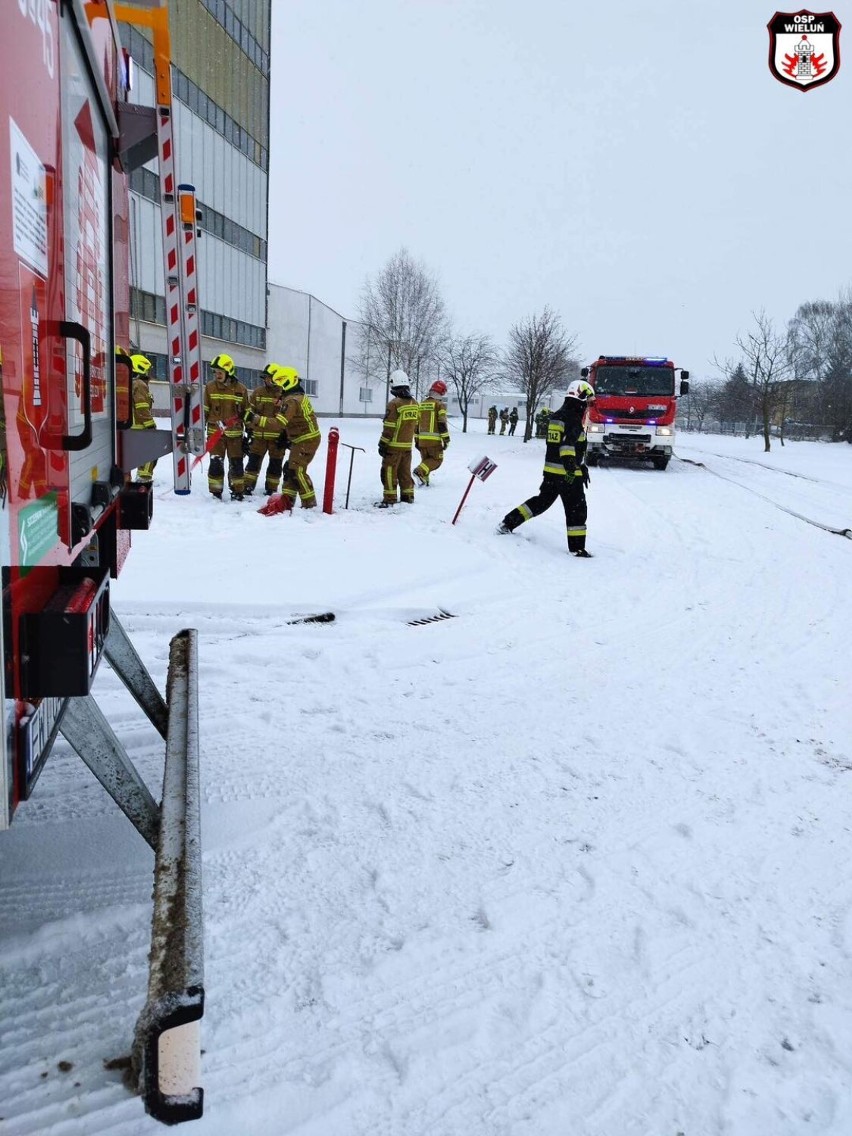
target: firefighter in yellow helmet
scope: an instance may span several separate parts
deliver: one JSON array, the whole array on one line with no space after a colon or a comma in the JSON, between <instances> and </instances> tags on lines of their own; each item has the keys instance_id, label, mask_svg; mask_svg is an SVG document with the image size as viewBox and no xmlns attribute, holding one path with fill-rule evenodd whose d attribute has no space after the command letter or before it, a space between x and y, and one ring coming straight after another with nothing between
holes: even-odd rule
<instances>
[{"instance_id":1,"label":"firefighter in yellow helmet","mask_svg":"<svg viewBox=\"0 0 852 1136\"><path fill-rule=\"evenodd\" d=\"M217 434L217 439L209 450L208 487L211 494L220 500L223 496L225 471L223 458L227 455L229 484L232 499L242 500L245 486L242 443L243 435L243 419L248 403L248 389L238 380L233 359L228 354L219 354L210 362L213 378L205 384L203 397L208 443Z\"/></svg>"},{"instance_id":2,"label":"firefighter in yellow helmet","mask_svg":"<svg viewBox=\"0 0 852 1136\"><path fill-rule=\"evenodd\" d=\"M413 440L419 428L420 410L418 402L412 397L407 374L402 370L396 370L390 376L390 392L392 397L386 408L382 432L378 445L382 463L380 474L383 490L383 498L378 507L387 508L397 504L397 490L402 503L414 503L414 483L411 473L411 454Z\"/></svg>"},{"instance_id":3,"label":"firefighter in yellow helmet","mask_svg":"<svg viewBox=\"0 0 852 1136\"><path fill-rule=\"evenodd\" d=\"M282 495L292 508L298 496L303 508L315 508L316 496L313 484L307 470L316 453L321 441L321 434L310 398L305 391L298 371L293 367L281 366L273 377L281 392L281 402L274 415L253 415L247 420L253 430L277 427L279 435L278 447L289 446L289 457L283 468Z\"/></svg>"},{"instance_id":4,"label":"firefighter in yellow helmet","mask_svg":"<svg viewBox=\"0 0 852 1136\"><path fill-rule=\"evenodd\" d=\"M152 414L153 396L150 391L149 383L153 365L145 355L138 353L130 356L132 379L131 395L133 412L132 419L132 430L147 430L157 428ZM140 484L151 484L156 463L156 459L142 464L137 470L136 482Z\"/></svg>"},{"instance_id":5,"label":"firefighter in yellow helmet","mask_svg":"<svg viewBox=\"0 0 852 1136\"><path fill-rule=\"evenodd\" d=\"M248 429L248 453L245 471L245 496L251 496L257 483L264 457L268 454L264 493L268 496L278 491L285 450L280 444L282 430L275 418L282 401L282 390L275 378L277 372L281 369L279 364L271 362L263 370L263 382L250 392L246 414L247 423L256 418L264 420L264 425Z\"/></svg>"},{"instance_id":6,"label":"firefighter in yellow helmet","mask_svg":"<svg viewBox=\"0 0 852 1136\"><path fill-rule=\"evenodd\" d=\"M447 391L446 383L438 378L432 384L425 398L419 405L419 422L415 442L421 458L420 462L413 472L421 486L428 486L430 474L440 467L443 462L444 452L449 445L450 440L445 399Z\"/></svg>"}]
</instances>

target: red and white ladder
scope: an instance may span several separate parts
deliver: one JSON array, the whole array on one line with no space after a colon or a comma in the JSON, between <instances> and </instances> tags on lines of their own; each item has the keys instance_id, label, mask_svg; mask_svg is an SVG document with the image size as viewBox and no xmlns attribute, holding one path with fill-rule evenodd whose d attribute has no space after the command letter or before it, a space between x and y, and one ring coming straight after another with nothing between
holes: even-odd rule
<instances>
[{"instance_id":1,"label":"red and white ladder","mask_svg":"<svg viewBox=\"0 0 852 1136\"><path fill-rule=\"evenodd\" d=\"M166 315L173 441L174 487L176 494L191 493L191 455L203 454L205 446L199 320L196 243L198 214L194 187L186 184L175 185L174 126L170 98L168 103L157 103L157 119Z\"/></svg>"}]
</instances>

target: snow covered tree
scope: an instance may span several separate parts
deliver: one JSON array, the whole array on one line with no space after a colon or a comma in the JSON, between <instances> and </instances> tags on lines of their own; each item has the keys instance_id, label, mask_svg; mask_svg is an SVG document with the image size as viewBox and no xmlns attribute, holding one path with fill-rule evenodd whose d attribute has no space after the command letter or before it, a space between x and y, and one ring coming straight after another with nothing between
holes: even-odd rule
<instances>
[{"instance_id":1,"label":"snow covered tree","mask_svg":"<svg viewBox=\"0 0 852 1136\"><path fill-rule=\"evenodd\" d=\"M579 363L571 356L577 342L577 336L566 333L559 315L546 306L541 314L535 314L520 321L509 330L509 342L502 361L503 378L525 394L527 405L527 415L524 433L524 442L528 441L532 434L534 417L539 406L549 399L555 389L568 384L579 372Z\"/></svg>"},{"instance_id":2,"label":"snow covered tree","mask_svg":"<svg viewBox=\"0 0 852 1136\"><path fill-rule=\"evenodd\" d=\"M491 340L485 335L469 335L465 336L449 336L440 353L443 376L455 392L463 419L462 431L467 432L468 414L471 402L492 383L498 361L498 353Z\"/></svg>"},{"instance_id":3,"label":"snow covered tree","mask_svg":"<svg viewBox=\"0 0 852 1136\"><path fill-rule=\"evenodd\" d=\"M421 368L425 372L428 361L436 359L446 333L446 318L444 304L436 277L421 263L414 260L405 248L400 248L373 279L368 278L363 287L359 302L359 316L363 329L361 354L363 372L373 382L383 377L388 388L390 372L398 368L406 371L416 396L421 395L419 389Z\"/></svg>"}]
</instances>

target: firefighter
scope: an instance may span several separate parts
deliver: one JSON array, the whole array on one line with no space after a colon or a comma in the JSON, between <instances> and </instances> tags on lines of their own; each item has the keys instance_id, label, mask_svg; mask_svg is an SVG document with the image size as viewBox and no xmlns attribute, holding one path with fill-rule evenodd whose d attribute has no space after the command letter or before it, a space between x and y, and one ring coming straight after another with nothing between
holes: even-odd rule
<instances>
[{"instance_id":1,"label":"firefighter","mask_svg":"<svg viewBox=\"0 0 852 1136\"><path fill-rule=\"evenodd\" d=\"M443 400L447 390L446 382L437 378L431 385L424 401L420 403L418 430L415 436L415 444L420 454L421 460L413 472L421 486L428 486L430 474L440 467L443 462L444 452L449 445L450 439L447 418L446 404Z\"/></svg>"},{"instance_id":2,"label":"firefighter","mask_svg":"<svg viewBox=\"0 0 852 1136\"><path fill-rule=\"evenodd\" d=\"M536 438L546 438L547 434L547 427L550 415L550 411L547 407L542 407L535 416L536 434Z\"/></svg>"},{"instance_id":3,"label":"firefighter","mask_svg":"<svg viewBox=\"0 0 852 1136\"><path fill-rule=\"evenodd\" d=\"M501 425L500 430L500 435L504 435L509 421L508 407L504 407L500 412L499 417Z\"/></svg>"},{"instance_id":4,"label":"firefighter","mask_svg":"<svg viewBox=\"0 0 852 1136\"><path fill-rule=\"evenodd\" d=\"M574 380L569 384L563 406L549 416L543 478L539 493L508 513L498 528L499 533L510 533L526 521L545 512L560 497L565 513L569 554L587 559L591 554L585 550L587 509L585 497L585 487L590 479L585 461L586 451L585 416L588 405L595 397L594 390L586 380Z\"/></svg>"},{"instance_id":5,"label":"firefighter","mask_svg":"<svg viewBox=\"0 0 852 1136\"><path fill-rule=\"evenodd\" d=\"M247 429L247 455L244 496L251 496L257 483L264 457L269 455L264 486L264 495L269 496L278 491L285 451L279 444L282 432L281 427L274 417L280 408L283 393L277 374L282 369L279 364L271 362L264 368L262 384L250 392L246 414L247 422L255 416L265 418L265 425Z\"/></svg>"},{"instance_id":6,"label":"firefighter","mask_svg":"<svg viewBox=\"0 0 852 1136\"><path fill-rule=\"evenodd\" d=\"M290 452L288 460L283 469L282 496L291 508L299 497L302 508L308 509L316 507L316 496L313 484L307 470L316 453L321 441L321 434L310 398L306 393L298 372L294 367L282 366L275 372L274 380L281 390L282 399L273 419L263 415L255 416L252 424L255 432L273 421L277 424L279 435L277 445L280 450L289 447Z\"/></svg>"},{"instance_id":7,"label":"firefighter","mask_svg":"<svg viewBox=\"0 0 852 1136\"><path fill-rule=\"evenodd\" d=\"M387 405L378 450L382 458L381 475L383 498L377 505L383 508L391 507L397 503L397 491L402 502L414 503L414 482L411 475L411 453L413 440L419 427L420 409L418 403L412 396L406 371L396 370L390 376L390 392L393 397Z\"/></svg>"},{"instance_id":8,"label":"firefighter","mask_svg":"<svg viewBox=\"0 0 852 1136\"><path fill-rule=\"evenodd\" d=\"M509 415L509 428L508 433L510 436L514 435L518 423L519 417L517 408L513 407Z\"/></svg>"},{"instance_id":9,"label":"firefighter","mask_svg":"<svg viewBox=\"0 0 852 1136\"><path fill-rule=\"evenodd\" d=\"M497 409L495 405L492 405L488 410L488 428L487 433L490 435L495 433L495 429L497 418Z\"/></svg>"},{"instance_id":10,"label":"firefighter","mask_svg":"<svg viewBox=\"0 0 852 1136\"><path fill-rule=\"evenodd\" d=\"M233 359L228 354L219 354L210 362L213 378L205 384L203 397L208 443L218 434L218 438L209 450L208 489L217 500L223 497L225 472L223 459L227 454L229 487L232 499L243 501L245 483L243 460L243 419L248 403L248 391L244 384L238 380Z\"/></svg>"},{"instance_id":11,"label":"firefighter","mask_svg":"<svg viewBox=\"0 0 852 1136\"><path fill-rule=\"evenodd\" d=\"M134 354L130 356L132 379L132 387L131 392L133 412L132 419L132 430L156 429L156 424L152 415L153 399L149 385L150 374L153 366L150 360L143 354ZM136 483L141 484L151 484L156 463L156 459L142 464L137 470Z\"/></svg>"}]
</instances>

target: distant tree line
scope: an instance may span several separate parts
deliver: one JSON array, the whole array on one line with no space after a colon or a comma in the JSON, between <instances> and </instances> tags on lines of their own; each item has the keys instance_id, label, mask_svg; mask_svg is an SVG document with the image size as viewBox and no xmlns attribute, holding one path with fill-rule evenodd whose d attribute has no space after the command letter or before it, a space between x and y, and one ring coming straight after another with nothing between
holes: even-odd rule
<instances>
[{"instance_id":1,"label":"distant tree line","mask_svg":"<svg viewBox=\"0 0 852 1136\"><path fill-rule=\"evenodd\" d=\"M488 336L455 328L447 312L436 276L403 247L363 287L359 302L361 369L367 386L384 386L387 396L392 370L405 369L416 397L421 397L435 377L444 379L457 401L466 431L469 412L483 392L516 390L526 399L525 441L530 439L535 412L578 375L577 334L567 331L559 314L549 307L520 319L507 330L505 345L499 346ZM852 296L850 292L833 301L804 302L784 327L779 329L764 311L753 312L751 328L737 336L732 356L713 360L717 375L708 379L693 378L689 394L679 404L679 424L686 429L760 435L769 451L772 438L811 437L852 443Z\"/></svg>"},{"instance_id":2,"label":"distant tree line","mask_svg":"<svg viewBox=\"0 0 852 1136\"><path fill-rule=\"evenodd\" d=\"M679 424L688 429L762 435L767 452L775 436L783 446L785 438L813 438L852 443L852 295L846 293L834 301L819 300L802 303L784 329L778 329L764 311L753 313L752 327L735 339L736 353L722 361L714 360L718 376L692 382L690 392L680 407Z\"/></svg>"}]
</instances>

